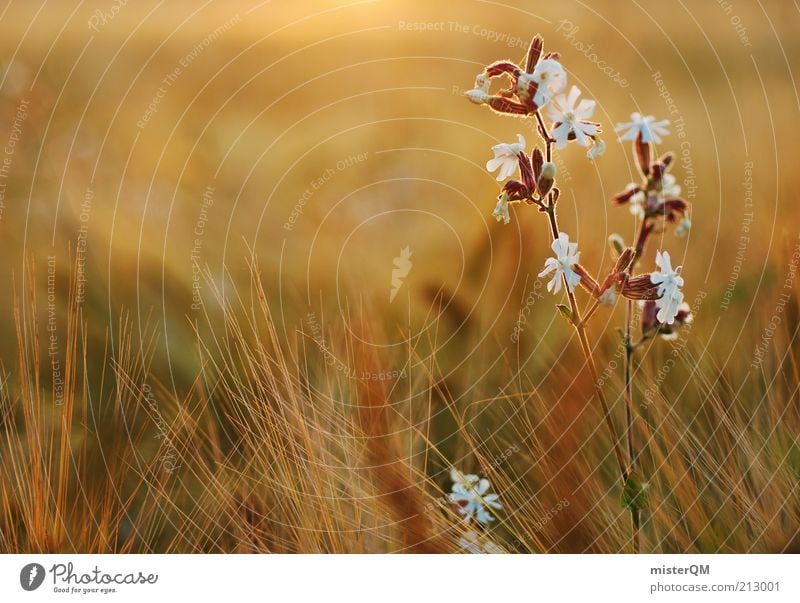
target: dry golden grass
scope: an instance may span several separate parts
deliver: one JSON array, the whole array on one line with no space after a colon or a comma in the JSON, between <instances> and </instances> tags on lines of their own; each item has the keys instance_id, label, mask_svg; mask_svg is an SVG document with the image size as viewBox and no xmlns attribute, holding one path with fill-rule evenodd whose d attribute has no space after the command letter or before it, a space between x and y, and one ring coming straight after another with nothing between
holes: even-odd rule
<instances>
[{"instance_id":1,"label":"dry golden grass","mask_svg":"<svg viewBox=\"0 0 800 603\"><path fill-rule=\"evenodd\" d=\"M104 362L90 361L85 351L74 356L66 372L83 377L69 379L62 406L38 380L43 363L33 294L23 295L18 310L20 362L3 378L2 546L5 551L168 552L455 552L465 526L445 501L450 463L489 476L505 507L491 535L506 550L524 552L628 551L628 513L620 506L615 462L591 398L589 377L553 369L537 388L523 375L496 397L465 402L453 399L468 376L444 379L435 358L418 362L423 343L408 351L406 384L355 378L326 364L326 352L378 374L387 362L352 334L325 332L325 343L311 332L295 332L292 345L277 333L258 274L254 271L250 289L197 332L204 369L187 395L175 398L166 386L153 387L154 405L140 384L151 383L152 338L142 350L133 343L130 326L122 323L116 353ZM783 359L771 352L761 372L736 393L724 375L694 354L699 345L689 341L674 370L691 374L681 393L659 388L647 375L664 358L656 351L649 356L640 389L654 388L638 437L643 446L641 473L649 478L651 509L644 518L642 550L672 552L782 552L796 549L800 512L797 499L799 414L795 350L791 346ZM73 305L74 349L81 350L87 331ZM155 423L164 430L158 446L146 434ZM176 455L167 472L163 458Z\"/></svg>"}]
</instances>

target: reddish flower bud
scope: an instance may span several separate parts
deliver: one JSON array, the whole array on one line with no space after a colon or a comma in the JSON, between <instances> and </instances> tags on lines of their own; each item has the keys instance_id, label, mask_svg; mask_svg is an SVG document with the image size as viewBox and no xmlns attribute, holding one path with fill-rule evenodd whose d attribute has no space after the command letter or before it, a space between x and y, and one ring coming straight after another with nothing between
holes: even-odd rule
<instances>
[{"instance_id":1,"label":"reddish flower bud","mask_svg":"<svg viewBox=\"0 0 800 603\"><path fill-rule=\"evenodd\" d=\"M654 300L659 298L658 291L658 285L654 285L651 281L650 274L645 274L632 277L623 274L621 278L622 284L620 288L620 292L624 297L634 300Z\"/></svg>"},{"instance_id":2,"label":"reddish flower bud","mask_svg":"<svg viewBox=\"0 0 800 603\"><path fill-rule=\"evenodd\" d=\"M600 285L597 282L582 265L577 263L572 266L573 271L580 276L580 285L590 293L594 297L598 297L602 292Z\"/></svg>"},{"instance_id":3,"label":"reddish flower bud","mask_svg":"<svg viewBox=\"0 0 800 603\"><path fill-rule=\"evenodd\" d=\"M641 186L635 185L629 187L629 188L613 197L613 201L615 205L622 205L629 202L632 197L636 194L642 191Z\"/></svg>"},{"instance_id":4,"label":"reddish flower bud","mask_svg":"<svg viewBox=\"0 0 800 603\"><path fill-rule=\"evenodd\" d=\"M508 61L498 61L486 67L485 72L488 77L492 78L503 74L507 74L515 80L519 75L520 71L518 66Z\"/></svg>"},{"instance_id":5,"label":"reddish flower bud","mask_svg":"<svg viewBox=\"0 0 800 603\"><path fill-rule=\"evenodd\" d=\"M615 273L620 273L626 271L633 261L635 256L634 248L626 247L620 255L615 264L613 271Z\"/></svg>"},{"instance_id":6,"label":"reddish flower bud","mask_svg":"<svg viewBox=\"0 0 800 603\"><path fill-rule=\"evenodd\" d=\"M487 103L491 108L498 112L502 113L518 115L526 115L528 112L528 108L520 103L498 96L490 96Z\"/></svg>"},{"instance_id":7,"label":"reddish flower bud","mask_svg":"<svg viewBox=\"0 0 800 603\"><path fill-rule=\"evenodd\" d=\"M534 173L534 177L537 181L541 174L544 161L543 155L541 151L536 147L533 151L531 159L531 165Z\"/></svg>"},{"instance_id":8,"label":"reddish flower bud","mask_svg":"<svg viewBox=\"0 0 800 603\"><path fill-rule=\"evenodd\" d=\"M658 309L654 301L646 301L642 307L641 322L641 331L644 336L651 336L660 324L656 318Z\"/></svg>"},{"instance_id":9,"label":"reddish flower bud","mask_svg":"<svg viewBox=\"0 0 800 603\"><path fill-rule=\"evenodd\" d=\"M651 169L650 187L653 188L660 189L663 177L667 170L667 166L659 161L652 164Z\"/></svg>"},{"instance_id":10,"label":"reddish flower bud","mask_svg":"<svg viewBox=\"0 0 800 603\"><path fill-rule=\"evenodd\" d=\"M677 222L686 212L688 208L688 204L682 199L668 199L660 204L654 213L664 217L668 222L673 223Z\"/></svg>"},{"instance_id":11,"label":"reddish flower bud","mask_svg":"<svg viewBox=\"0 0 800 603\"><path fill-rule=\"evenodd\" d=\"M530 195L530 190L524 183L514 180L508 180L503 187L501 193L506 193L510 200L518 200L527 199Z\"/></svg>"},{"instance_id":12,"label":"reddish flower bud","mask_svg":"<svg viewBox=\"0 0 800 603\"><path fill-rule=\"evenodd\" d=\"M543 40L541 36L537 35L531 41L527 55L525 71L531 74L541 55L543 47Z\"/></svg>"},{"instance_id":13,"label":"reddish flower bud","mask_svg":"<svg viewBox=\"0 0 800 603\"><path fill-rule=\"evenodd\" d=\"M531 163L531 161L524 152L520 152L518 155L519 170L523 181L530 191L534 191L536 188L536 180Z\"/></svg>"},{"instance_id":14,"label":"reddish flower bud","mask_svg":"<svg viewBox=\"0 0 800 603\"><path fill-rule=\"evenodd\" d=\"M659 162L663 164L668 169L674 160L674 154L671 152L666 152L659 160Z\"/></svg>"}]
</instances>

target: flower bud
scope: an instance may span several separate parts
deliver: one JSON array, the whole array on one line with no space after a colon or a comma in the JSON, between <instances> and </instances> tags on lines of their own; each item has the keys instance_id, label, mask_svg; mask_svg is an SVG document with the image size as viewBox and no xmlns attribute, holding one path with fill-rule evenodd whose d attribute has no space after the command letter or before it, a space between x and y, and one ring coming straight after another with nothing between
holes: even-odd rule
<instances>
[{"instance_id":1,"label":"flower bud","mask_svg":"<svg viewBox=\"0 0 800 603\"><path fill-rule=\"evenodd\" d=\"M664 164L664 166L668 168L674 160L675 155L671 152L666 152L659 160L660 163Z\"/></svg>"},{"instance_id":2,"label":"flower bud","mask_svg":"<svg viewBox=\"0 0 800 603\"><path fill-rule=\"evenodd\" d=\"M613 197L613 201L615 205L622 205L626 203L630 202L633 197L642 191L641 187L634 183L630 183L623 192L617 194Z\"/></svg>"},{"instance_id":3,"label":"flower bud","mask_svg":"<svg viewBox=\"0 0 800 603\"><path fill-rule=\"evenodd\" d=\"M479 105L486 104L489 100L490 96L482 89L477 88L468 91L463 94L472 102Z\"/></svg>"},{"instance_id":4,"label":"flower bud","mask_svg":"<svg viewBox=\"0 0 800 603\"><path fill-rule=\"evenodd\" d=\"M654 213L661 215L670 223L677 223L685 214L688 208L688 204L682 199L668 199L659 205Z\"/></svg>"},{"instance_id":5,"label":"flower bud","mask_svg":"<svg viewBox=\"0 0 800 603\"><path fill-rule=\"evenodd\" d=\"M597 297L601 294L600 286L597 282L582 265L577 263L572 266L574 271L580 278L580 285L589 292L592 296Z\"/></svg>"},{"instance_id":6,"label":"flower bud","mask_svg":"<svg viewBox=\"0 0 800 603\"><path fill-rule=\"evenodd\" d=\"M635 253L633 248L628 247L624 249L617 260L614 268L614 272L618 273L627 270L634 259Z\"/></svg>"},{"instance_id":7,"label":"flower bud","mask_svg":"<svg viewBox=\"0 0 800 603\"><path fill-rule=\"evenodd\" d=\"M537 184L540 196L543 197L549 193L553 186L556 173L556 165L551 162L544 162L542 165Z\"/></svg>"},{"instance_id":8,"label":"flower bud","mask_svg":"<svg viewBox=\"0 0 800 603\"><path fill-rule=\"evenodd\" d=\"M609 245L615 250L617 254L621 255L625 249L625 243L623 238L617 233L614 233L608 237Z\"/></svg>"},{"instance_id":9,"label":"flower bud","mask_svg":"<svg viewBox=\"0 0 800 603\"><path fill-rule=\"evenodd\" d=\"M536 187L536 183L534 173L531 162L527 155L523 152L519 152L518 155L519 170L524 184L530 190L534 190Z\"/></svg>"},{"instance_id":10,"label":"flower bud","mask_svg":"<svg viewBox=\"0 0 800 603\"><path fill-rule=\"evenodd\" d=\"M521 182L514 180L508 180L503 187L502 192L508 195L510 200L519 200L527 198L529 194L528 188Z\"/></svg>"},{"instance_id":11,"label":"flower bud","mask_svg":"<svg viewBox=\"0 0 800 603\"><path fill-rule=\"evenodd\" d=\"M543 47L543 40L540 35L536 35L532 40L527 53L525 71L531 74L541 55Z\"/></svg>"},{"instance_id":12,"label":"flower bud","mask_svg":"<svg viewBox=\"0 0 800 603\"><path fill-rule=\"evenodd\" d=\"M626 299L637 300L654 300L659 298L658 290L658 286L651 283L651 274L645 274L632 277L626 279L626 275L622 275L622 284L620 292Z\"/></svg>"},{"instance_id":13,"label":"flower bud","mask_svg":"<svg viewBox=\"0 0 800 603\"><path fill-rule=\"evenodd\" d=\"M660 189L661 188L664 175L667 170L667 166L663 163L659 161L652 164L651 169L650 188Z\"/></svg>"},{"instance_id":14,"label":"flower bud","mask_svg":"<svg viewBox=\"0 0 800 603\"><path fill-rule=\"evenodd\" d=\"M498 96L489 96L486 102L493 110L502 113L518 115L524 115L528 113L528 108L521 104L509 99Z\"/></svg>"}]
</instances>

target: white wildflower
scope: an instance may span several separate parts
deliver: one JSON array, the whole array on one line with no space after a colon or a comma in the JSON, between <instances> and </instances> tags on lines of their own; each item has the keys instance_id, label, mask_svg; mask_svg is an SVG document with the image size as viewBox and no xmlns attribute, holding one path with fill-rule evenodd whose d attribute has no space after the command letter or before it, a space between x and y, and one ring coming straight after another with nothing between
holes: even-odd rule
<instances>
[{"instance_id":1,"label":"white wildflower","mask_svg":"<svg viewBox=\"0 0 800 603\"><path fill-rule=\"evenodd\" d=\"M594 138L594 142L591 147L587 152L587 156L589 160L593 160L605 152L606 144L598 134Z\"/></svg>"},{"instance_id":2,"label":"white wildflower","mask_svg":"<svg viewBox=\"0 0 800 603\"><path fill-rule=\"evenodd\" d=\"M677 184L676 177L666 172L661 179L660 190L661 193L664 198L674 198L679 196L681 192L681 187Z\"/></svg>"},{"instance_id":3,"label":"white wildflower","mask_svg":"<svg viewBox=\"0 0 800 603\"><path fill-rule=\"evenodd\" d=\"M570 292L574 291L575 286L580 282L581 278L572 268L579 260L580 252L577 252L577 243L570 243L568 235L560 231L557 239L553 241L551 248L556 256L546 259L543 271L537 276L542 277L554 271L552 279L547 283L547 290L557 294L560 291L562 282L562 274L566 279L568 288Z\"/></svg>"},{"instance_id":4,"label":"white wildflower","mask_svg":"<svg viewBox=\"0 0 800 603\"><path fill-rule=\"evenodd\" d=\"M561 149L567 144L570 135L574 134L576 142L582 146L589 147L593 137L599 132L598 124L587 121L592 115L595 109L596 102L585 98L578 103L578 99L581 93L577 86L572 86L568 95L558 95L548 109L549 119L554 125L549 135L556 141L555 145L557 149Z\"/></svg>"},{"instance_id":5,"label":"white wildflower","mask_svg":"<svg viewBox=\"0 0 800 603\"><path fill-rule=\"evenodd\" d=\"M693 315L690 307L688 303L684 302L678 306L678 310L675 317L675 321L673 325L659 325L659 332L663 340L671 341L676 340L679 335L679 327L693 323Z\"/></svg>"},{"instance_id":6,"label":"white wildflower","mask_svg":"<svg viewBox=\"0 0 800 603\"><path fill-rule=\"evenodd\" d=\"M518 166L518 154L524 151L526 144L524 137L518 133L518 143L501 143L492 147L495 157L487 161L486 166L488 171L493 172L499 168L499 172L496 178L497 181L502 181L506 179L514 173Z\"/></svg>"},{"instance_id":7,"label":"white wildflower","mask_svg":"<svg viewBox=\"0 0 800 603\"><path fill-rule=\"evenodd\" d=\"M658 251L656 255L656 263L661 272L653 272L650 277L651 283L659 285L657 292L660 297L655 302L658 308L657 319L662 324L672 324L684 300L684 296L680 289L684 282L680 274L681 266L673 270L669 253Z\"/></svg>"},{"instance_id":8,"label":"white wildflower","mask_svg":"<svg viewBox=\"0 0 800 603\"><path fill-rule=\"evenodd\" d=\"M566 73L562 65L554 59L545 59L537 63L532 74L523 74L520 78L520 85L527 87L528 79L535 81L538 85L533 101L538 107L542 107L551 99L553 95L557 94L563 90L566 84Z\"/></svg>"},{"instance_id":9,"label":"white wildflower","mask_svg":"<svg viewBox=\"0 0 800 603\"><path fill-rule=\"evenodd\" d=\"M644 191L640 190L631 196L628 202L630 213L639 218L643 218L645 214L645 205L646 195ZM636 184L631 182L626 186L626 190L631 190L639 187Z\"/></svg>"},{"instance_id":10,"label":"white wildflower","mask_svg":"<svg viewBox=\"0 0 800 603\"><path fill-rule=\"evenodd\" d=\"M491 214L496 218L498 222L501 221L505 224L510 224L511 219L508 207L509 205L509 198L507 193L503 192L500 196L495 208Z\"/></svg>"},{"instance_id":11,"label":"white wildflower","mask_svg":"<svg viewBox=\"0 0 800 603\"><path fill-rule=\"evenodd\" d=\"M661 137L670 134L666 127L670 122L667 120L655 121L655 117L651 115L643 116L638 113L631 113L632 122L618 123L615 129L618 132L624 132L620 137L620 141L631 140L635 140L641 132L643 143L655 142L659 145L662 141Z\"/></svg>"},{"instance_id":12,"label":"white wildflower","mask_svg":"<svg viewBox=\"0 0 800 603\"><path fill-rule=\"evenodd\" d=\"M456 484L461 484L468 487L478 482L479 480L478 476L471 474L463 474L456 469L451 467L450 474L450 479Z\"/></svg>"},{"instance_id":13,"label":"white wildflower","mask_svg":"<svg viewBox=\"0 0 800 603\"><path fill-rule=\"evenodd\" d=\"M451 478L454 482L449 497L450 501L458 505L458 510L468 523L474 516L480 524L495 521L493 517L486 507L501 509L502 505L498 500L498 494L486 494L491 487L489 480L481 479L474 475L464 475L454 469L451 472Z\"/></svg>"},{"instance_id":14,"label":"white wildflower","mask_svg":"<svg viewBox=\"0 0 800 603\"><path fill-rule=\"evenodd\" d=\"M684 237L690 231L692 224L690 217L685 214L675 229L675 235L679 237Z\"/></svg>"}]
</instances>

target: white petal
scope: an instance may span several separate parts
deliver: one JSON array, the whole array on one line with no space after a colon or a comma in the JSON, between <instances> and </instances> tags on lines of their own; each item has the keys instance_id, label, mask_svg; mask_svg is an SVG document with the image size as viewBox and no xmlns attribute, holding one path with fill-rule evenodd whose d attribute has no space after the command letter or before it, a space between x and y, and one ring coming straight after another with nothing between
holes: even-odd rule
<instances>
[{"instance_id":1,"label":"white petal","mask_svg":"<svg viewBox=\"0 0 800 603\"><path fill-rule=\"evenodd\" d=\"M495 158L488 160L486 164L486 169L490 172L494 172L497 168L501 166L505 160L505 157L495 157ZM500 179L502 178L497 178Z\"/></svg>"},{"instance_id":2,"label":"white petal","mask_svg":"<svg viewBox=\"0 0 800 603\"><path fill-rule=\"evenodd\" d=\"M559 124L556 128L552 130L550 134L552 138L556 140L556 147L559 149L563 148L567 143L570 130L570 123L564 122Z\"/></svg>"},{"instance_id":3,"label":"white petal","mask_svg":"<svg viewBox=\"0 0 800 603\"><path fill-rule=\"evenodd\" d=\"M574 110L577 101L581 93L578 87L573 85L570 90L567 97L566 102L567 107L571 110ZM581 105L582 104L587 101L582 101Z\"/></svg>"},{"instance_id":4,"label":"white petal","mask_svg":"<svg viewBox=\"0 0 800 603\"><path fill-rule=\"evenodd\" d=\"M506 179L510 177L515 171L518 165L517 157L510 158L506 157L501 165L500 171L496 179L496 180L501 181Z\"/></svg>"},{"instance_id":5,"label":"white petal","mask_svg":"<svg viewBox=\"0 0 800 603\"><path fill-rule=\"evenodd\" d=\"M587 119L591 117L594 111L596 106L596 102L594 100L584 99L579 104L577 108L574 112L578 119Z\"/></svg>"}]
</instances>

